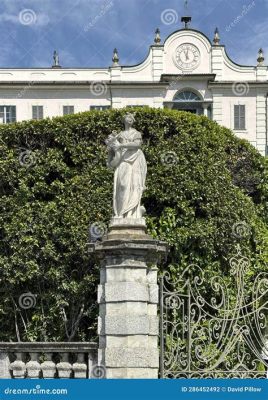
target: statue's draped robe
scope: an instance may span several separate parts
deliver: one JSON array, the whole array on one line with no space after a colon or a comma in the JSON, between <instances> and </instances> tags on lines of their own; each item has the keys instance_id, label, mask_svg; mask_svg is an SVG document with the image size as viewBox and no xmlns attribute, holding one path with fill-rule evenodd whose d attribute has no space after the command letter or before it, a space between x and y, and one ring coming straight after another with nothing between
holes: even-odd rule
<instances>
[{"instance_id":1,"label":"statue's draped robe","mask_svg":"<svg viewBox=\"0 0 268 400\"><path fill-rule=\"evenodd\" d=\"M147 166L144 154L141 149L129 149L121 148L121 160L115 171L114 178L114 212L116 217L126 217L139 218L141 217L140 204L142 195L145 188L145 182L147 171ZM141 141L141 133L132 128L130 131L125 131L120 133L117 138L121 144L125 144L139 140Z\"/></svg>"}]
</instances>

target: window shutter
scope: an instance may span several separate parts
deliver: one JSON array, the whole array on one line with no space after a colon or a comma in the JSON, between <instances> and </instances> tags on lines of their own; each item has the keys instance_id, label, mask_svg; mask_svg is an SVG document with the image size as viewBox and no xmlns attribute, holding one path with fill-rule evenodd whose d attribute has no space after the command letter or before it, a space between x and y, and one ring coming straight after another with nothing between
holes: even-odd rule
<instances>
[{"instance_id":1,"label":"window shutter","mask_svg":"<svg viewBox=\"0 0 268 400\"><path fill-rule=\"evenodd\" d=\"M37 120L43 119L43 106L32 106L32 119Z\"/></svg>"},{"instance_id":2,"label":"window shutter","mask_svg":"<svg viewBox=\"0 0 268 400\"><path fill-rule=\"evenodd\" d=\"M32 117L35 121L37 118L37 110L35 106L33 106L32 109Z\"/></svg>"},{"instance_id":3,"label":"window shutter","mask_svg":"<svg viewBox=\"0 0 268 400\"><path fill-rule=\"evenodd\" d=\"M43 106L39 106L39 119L43 119Z\"/></svg>"},{"instance_id":4,"label":"window shutter","mask_svg":"<svg viewBox=\"0 0 268 400\"><path fill-rule=\"evenodd\" d=\"M11 122L16 122L16 106L10 106L11 112Z\"/></svg>"},{"instance_id":5,"label":"window shutter","mask_svg":"<svg viewBox=\"0 0 268 400\"><path fill-rule=\"evenodd\" d=\"M246 118L245 105L235 105L234 108L234 129L237 130L245 130L246 128Z\"/></svg>"},{"instance_id":6,"label":"window shutter","mask_svg":"<svg viewBox=\"0 0 268 400\"><path fill-rule=\"evenodd\" d=\"M75 114L74 113L74 106L63 106L63 115Z\"/></svg>"},{"instance_id":7,"label":"window shutter","mask_svg":"<svg viewBox=\"0 0 268 400\"><path fill-rule=\"evenodd\" d=\"M4 106L0 106L0 122L2 123L6 123L5 119Z\"/></svg>"},{"instance_id":8,"label":"window shutter","mask_svg":"<svg viewBox=\"0 0 268 400\"><path fill-rule=\"evenodd\" d=\"M112 107L110 106L104 106L92 105L91 107L90 105L90 110L97 110L101 111L110 109Z\"/></svg>"},{"instance_id":9,"label":"window shutter","mask_svg":"<svg viewBox=\"0 0 268 400\"><path fill-rule=\"evenodd\" d=\"M237 130L239 129L239 121L240 123L239 116L239 105L235 105L234 108L234 129Z\"/></svg>"},{"instance_id":10,"label":"window shutter","mask_svg":"<svg viewBox=\"0 0 268 400\"><path fill-rule=\"evenodd\" d=\"M246 129L245 118L245 105L241 105L240 108L240 128L241 130L245 130Z\"/></svg>"},{"instance_id":11,"label":"window shutter","mask_svg":"<svg viewBox=\"0 0 268 400\"><path fill-rule=\"evenodd\" d=\"M16 122L16 106L0 106L0 123L9 123Z\"/></svg>"}]
</instances>

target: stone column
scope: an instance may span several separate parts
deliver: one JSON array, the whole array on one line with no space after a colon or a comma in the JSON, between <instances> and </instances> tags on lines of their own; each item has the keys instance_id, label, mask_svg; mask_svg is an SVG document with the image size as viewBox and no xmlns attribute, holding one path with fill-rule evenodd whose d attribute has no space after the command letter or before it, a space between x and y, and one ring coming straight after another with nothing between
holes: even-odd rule
<instances>
[{"instance_id":1,"label":"stone column","mask_svg":"<svg viewBox=\"0 0 268 400\"><path fill-rule=\"evenodd\" d=\"M0 379L7 379L11 378L11 375L9 369L10 361L8 355L9 354L4 351L1 351L0 349Z\"/></svg>"},{"instance_id":2,"label":"stone column","mask_svg":"<svg viewBox=\"0 0 268 400\"><path fill-rule=\"evenodd\" d=\"M267 97L266 99L267 93L267 89L266 91L262 89L259 88L257 93L256 100L256 126L257 124L256 131L256 146L263 156L267 155L266 154L267 144Z\"/></svg>"},{"instance_id":3,"label":"stone column","mask_svg":"<svg viewBox=\"0 0 268 400\"><path fill-rule=\"evenodd\" d=\"M206 103L203 104L204 116L208 117L208 109L209 105Z\"/></svg>"},{"instance_id":4,"label":"stone column","mask_svg":"<svg viewBox=\"0 0 268 400\"><path fill-rule=\"evenodd\" d=\"M106 378L158 378L159 360L158 340L159 324L157 313L158 304L157 263L166 252L167 248L165 243L155 240L146 234L146 227L144 219L127 219L121 220L114 218L111 223L108 234L98 243L89 245L91 253L95 252L100 260L100 284L98 289L99 317L98 325L99 343L98 363L106 368Z\"/></svg>"}]
</instances>

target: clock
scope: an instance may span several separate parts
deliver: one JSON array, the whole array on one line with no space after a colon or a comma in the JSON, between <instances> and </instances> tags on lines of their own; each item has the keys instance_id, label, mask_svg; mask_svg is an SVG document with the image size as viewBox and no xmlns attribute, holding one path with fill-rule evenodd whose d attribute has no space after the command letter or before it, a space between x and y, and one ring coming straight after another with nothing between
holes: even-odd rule
<instances>
[{"instance_id":1,"label":"clock","mask_svg":"<svg viewBox=\"0 0 268 400\"><path fill-rule=\"evenodd\" d=\"M200 55L200 53L197 47L191 44L185 43L186 44L181 44L176 50L174 56L174 61L175 65L183 71L189 71L193 70L198 67L199 64L201 60Z\"/></svg>"}]
</instances>

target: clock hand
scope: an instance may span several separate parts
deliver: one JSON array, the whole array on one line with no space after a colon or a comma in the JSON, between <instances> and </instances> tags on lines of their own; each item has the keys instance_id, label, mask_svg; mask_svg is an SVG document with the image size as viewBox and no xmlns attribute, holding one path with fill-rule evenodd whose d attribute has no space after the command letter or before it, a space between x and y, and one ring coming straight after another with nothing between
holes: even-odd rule
<instances>
[{"instance_id":1,"label":"clock hand","mask_svg":"<svg viewBox=\"0 0 268 400\"><path fill-rule=\"evenodd\" d=\"M184 51L184 53L187 61L188 59L189 61L189 50L188 49Z\"/></svg>"}]
</instances>

